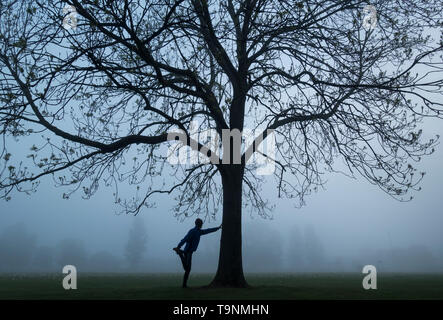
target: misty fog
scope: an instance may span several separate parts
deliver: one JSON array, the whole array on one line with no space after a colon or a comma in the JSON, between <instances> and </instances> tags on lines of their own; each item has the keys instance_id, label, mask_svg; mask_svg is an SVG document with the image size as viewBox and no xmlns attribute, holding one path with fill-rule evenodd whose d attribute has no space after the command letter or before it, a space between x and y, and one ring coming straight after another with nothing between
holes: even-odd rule
<instances>
[{"instance_id":1,"label":"misty fog","mask_svg":"<svg viewBox=\"0 0 443 320\"><path fill-rule=\"evenodd\" d=\"M262 194L276 206L270 218L264 219L249 209L244 211L243 226L243 252L245 272L361 272L364 265L372 264L381 272L443 272L443 196L443 150L440 146L433 155L422 160L419 169L428 172L421 185L422 191L411 194L416 198L409 202L398 202L362 179L354 180L339 174L330 174L324 189L307 198L306 206L297 209L289 199L279 199L271 178L263 187ZM173 217L171 196L157 196L155 208L144 209L136 216L120 214L109 189L103 188L90 200L83 200L80 194L75 194L68 200L62 199L63 189L53 187L50 178L42 181L38 192L31 195L15 193L10 201L0 203L0 272L61 272L64 265L71 264L76 266L79 272L182 272L178 257L172 250L194 224L195 215L185 219ZM199 248L193 258L193 272L215 273L217 267L220 231L202 237ZM431 135L443 134L443 129L435 122L428 122L425 132ZM222 214L218 214L214 220L207 216L203 228L219 226ZM9 144L19 155L23 149L23 144Z\"/></svg>"}]
</instances>

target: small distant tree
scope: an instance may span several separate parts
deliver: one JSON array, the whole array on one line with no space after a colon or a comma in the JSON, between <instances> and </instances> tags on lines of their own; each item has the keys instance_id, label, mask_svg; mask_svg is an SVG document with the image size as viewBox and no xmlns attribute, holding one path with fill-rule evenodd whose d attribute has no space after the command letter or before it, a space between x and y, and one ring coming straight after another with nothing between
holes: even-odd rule
<instances>
[{"instance_id":1,"label":"small distant tree","mask_svg":"<svg viewBox=\"0 0 443 320\"><path fill-rule=\"evenodd\" d=\"M16 272L17 271L24 271L29 267L35 246L35 235L31 234L24 223L19 223L6 227L0 235L0 271Z\"/></svg>"},{"instance_id":2,"label":"small distant tree","mask_svg":"<svg viewBox=\"0 0 443 320\"><path fill-rule=\"evenodd\" d=\"M129 237L125 249L125 255L131 267L135 268L139 266L145 254L147 245L147 234L145 226L143 222L140 218L133 219L133 224L131 229L129 233Z\"/></svg>"},{"instance_id":3,"label":"small distant tree","mask_svg":"<svg viewBox=\"0 0 443 320\"><path fill-rule=\"evenodd\" d=\"M325 265L326 260L324 247L315 230L312 225L308 225L305 230L305 234L304 241L305 245L306 261L309 266L309 270L315 270L319 271L323 269Z\"/></svg>"},{"instance_id":4,"label":"small distant tree","mask_svg":"<svg viewBox=\"0 0 443 320\"><path fill-rule=\"evenodd\" d=\"M303 236L298 227L294 226L291 233L289 240L289 253L288 257L289 261L289 267L290 271L300 272L304 268L305 250L303 239Z\"/></svg>"},{"instance_id":5,"label":"small distant tree","mask_svg":"<svg viewBox=\"0 0 443 320\"><path fill-rule=\"evenodd\" d=\"M275 230L269 226L263 223L252 223L247 226L251 228L246 229L244 243L244 261L245 269L254 272L268 272L281 270L282 266L282 258L283 254L282 249L282 242L281 235Z\"/></svg>"},{"instance_id":6,"label":"small distant tree","mask_svg":"<svg viewBox=\"0 0 443 320\"><path fill-rule=\"evenodd\" d=\"M57 260L58 268L67 265L73 265L78 268L82 268L86 266L87 262L87 253L83 243L79 240L75 239L65 239L60 242L58 246L58 251Z\"/></svg>"}]
</instances>

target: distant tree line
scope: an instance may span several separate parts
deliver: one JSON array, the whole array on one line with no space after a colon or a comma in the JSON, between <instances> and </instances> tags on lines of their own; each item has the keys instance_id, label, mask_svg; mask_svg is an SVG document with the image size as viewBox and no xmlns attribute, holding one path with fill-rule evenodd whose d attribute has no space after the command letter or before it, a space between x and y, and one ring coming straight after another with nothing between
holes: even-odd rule
<instances>
[{"instance_id":1,"label":"distant tree line","mask_svg":"<svg viewBox=\"0 0 443 320\"><path fill-rule=\"evenodd\" d=\"M24 223L19 223L6 227L0 234L0 272L61 272L63 266L70 264L76 266L79 271L96 272L109 272L132 271L135 265L139 264L142 260L145 248L143 242L146 238L143 234L143 228L137 227L135 235L130 234L126 250L126 255L127 259L115 255L105 250L89 253L83 241L71 238L63 239L54 246L38 245L37 237L29 231ZM141 251L135 252L136 247ZM137 241L143 241L138 244ZM133 233L134 229L129 232Z\"/></svg>"},{"instance_id":2,"label":"distant tree line","mask_svg":"<svg viewBox=\"0 0 443 320\"><path fill-rule=\"evenodd\" d=\"M325 248L314 227L310 225L301 228L295 225L286 242L277 230L265 223L259 223L252 227L245 225L243 245L245 249L244 268L247 273L260 272L361 272L364 265L373 264L377 266L377 270L384 272L441 272L443 268L443 255L436 254L424 245L415 245L404 248L394 248L371 250L362 250L358 256L350 257L341 257L327 256ZM29 231L24 223L17 223L0 230L0 272L7 273L34 272L61 272L64 265L70 264L75 265L80 272L181 272L177 258L173 253L158 255L151 254L147 258L146 253L151 253L145 226L141 220L134 219L123 254L119 255L103 250L90 253L82 240L70 238L61 240L53 246L39 245L35 234ZM217 267L218 247L218 237L209 237L203 241L193 259L195 272L213 272Z\"/></svg>"}]
</instances>

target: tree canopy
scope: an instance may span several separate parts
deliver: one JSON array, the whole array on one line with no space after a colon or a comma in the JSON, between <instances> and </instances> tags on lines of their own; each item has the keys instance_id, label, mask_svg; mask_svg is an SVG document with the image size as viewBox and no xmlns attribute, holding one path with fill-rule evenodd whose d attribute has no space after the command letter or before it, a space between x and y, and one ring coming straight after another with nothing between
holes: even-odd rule
<instances>
[{"instance_id":1,"label":"tree canopy","mask_svg":"<svg viewBox=\"0 0 443 320\"><path fill-rule=\"evenodd\" d=\"M164 148L169 130L181 129L189 139L191 122L198 121L198 131L213 129L221 134L223 129L273 129L276 135L275 176L279 195L297 199L303 205L305 196L324 184L323 173L341 171L352 176L362 176L394 197L404 199L409 190L416 188L424 173L416 172L414 162L432 152L438 138L425 141L420 124L425 117L442 117L442 8L440 0L379 0L369 2L376 9L377 19L374 28L364 28L366 1L199 0L37 1L8 1L0 3L0 131L2 138L0 186L3 198L9 199L13 190L28 192L35 191L42 176L52 176L55 184L72 187L63 196L68 198L71 192L81 189L86 197L93 195L101 184L115 187L115 200L129 212L137 213L155 194L177 192L177 212L204 211L217 205L221 198L218 174L228 174L230 166L223 164L201 163L185 166L171 166L168 172L178 179L164 178L167 155ZM243 157L244 196L265 215L266 203L259 191L261 179ZM8 144L33 141L26 159L16 157L8 151ZM133 197L121 199L118 186L125 181L134 187ZM69 28L64 27L67 14L76 16ZM208 141L198 141L200 147Z\"/></svg>"}]
</instances>

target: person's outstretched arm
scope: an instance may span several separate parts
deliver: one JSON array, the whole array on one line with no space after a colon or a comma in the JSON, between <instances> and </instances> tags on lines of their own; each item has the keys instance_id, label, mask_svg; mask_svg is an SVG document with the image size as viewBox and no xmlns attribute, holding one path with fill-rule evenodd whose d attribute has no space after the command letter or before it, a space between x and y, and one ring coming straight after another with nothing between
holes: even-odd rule
<instances>
[{"instance_id":1,"label":"person's outstretched arm","mask_svg":"<svg viewBox=\"0 0 443 320\"><path fill-rule=\"evenodd\" d=\"M221 229L222 226L221 225L218 227L205 229L199 230L201 231L201 235L203 235L214 232L220 229Z\"/></svg>"}]
</instances>

